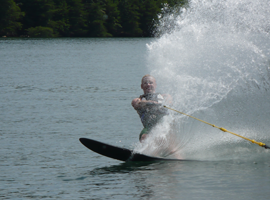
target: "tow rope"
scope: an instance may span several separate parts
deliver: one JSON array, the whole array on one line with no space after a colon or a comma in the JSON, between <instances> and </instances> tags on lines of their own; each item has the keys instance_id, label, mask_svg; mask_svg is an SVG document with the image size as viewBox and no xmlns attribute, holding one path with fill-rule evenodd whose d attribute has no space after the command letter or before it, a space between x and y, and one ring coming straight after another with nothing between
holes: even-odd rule
<instances>
[{"instance_id":1,"label":"tow rope","mask_svg":"<svg viewBox=\"0 0 270 200\"><path fill-rule=\"evenodd\" d=\"M247 140L260 146L265 148L266 149L270 149L270 146L267 146L265 143L259 142L256 141L242 136L227 130L225 128L219 127L215 125L202 120L192 116L179 111L172 108L168 107L164 105L165 108L169 109L181 114L185 115L194 119L200 121L213 127L216 128L220 129L221 131L230 133L243 139Z\"/></svg>"}]
</instances>

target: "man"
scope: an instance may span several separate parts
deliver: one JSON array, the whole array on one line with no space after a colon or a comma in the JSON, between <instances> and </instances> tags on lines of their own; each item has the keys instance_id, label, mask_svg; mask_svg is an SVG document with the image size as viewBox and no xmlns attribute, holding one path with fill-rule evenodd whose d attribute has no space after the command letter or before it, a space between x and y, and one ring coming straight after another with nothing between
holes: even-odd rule
<instances>
[{"instance_id":1,"label":"man","mask_svg":"<svg viewBox=\"0 0 270 200\"><path fill-rule=\"evenodd\" d=\"M140 134L139 138L141 142L146 139L147 136L151 130L164 116L168 114L168 110L161 105L165 103L169 103L173 102L171 96L167 94L163 94L155 93L156 87L157 86L156 81L154 77L150 75L144 75L141 82L141 87L144 93L144 94L139 97L132 100L132 105L139 115L141 119L141 121L144 127Z\"/></svg>"}]
</instances>

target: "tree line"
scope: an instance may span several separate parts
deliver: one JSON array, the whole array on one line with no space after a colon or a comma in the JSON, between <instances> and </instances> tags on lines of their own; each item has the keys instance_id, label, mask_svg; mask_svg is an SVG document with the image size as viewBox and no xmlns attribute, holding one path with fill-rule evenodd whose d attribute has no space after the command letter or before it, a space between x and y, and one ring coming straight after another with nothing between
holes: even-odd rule
<instances>
[{"instance_id":1,"label":"tree line","mask_svg":"<svg viewBox=\"0 0 270 200\"><path fill-rule=\"evenodd\" d=\"M20 36L31 37L152 37L154 26L165 7L184 6L188 0L0 0L0 36L11 36L16 37Z\"/></svg>"}]
</instances>

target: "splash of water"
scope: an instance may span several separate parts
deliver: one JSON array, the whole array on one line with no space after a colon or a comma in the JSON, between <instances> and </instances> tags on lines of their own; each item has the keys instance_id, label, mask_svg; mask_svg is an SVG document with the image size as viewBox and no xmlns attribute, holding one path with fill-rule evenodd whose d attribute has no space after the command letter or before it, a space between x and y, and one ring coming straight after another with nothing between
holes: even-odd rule
<instances>
[{"instance_id":1,"label":"splash of water","mask_svg":"<svg viewBox=\"0 0 270 200\"><path fill-rule=\"evenodd\" d=\"M160 91L166 91L174 97L174 108L231 130L245 136L270 142L269 130L270 126L269 120L270 114L270 34L270 5L268 0L227 0L223 1L215 0L191 0L188 7L167 13L161 20L158 29L160 37L148 45L148 61L151 74L156 77L158 85ZM179 145L182 153L187 157L220 157L225 151L212 151L224 144L227 156L236 151L242 152L250 149L250 145L246 146L241 145L243 141L226 133L221 133L211 127L178 115L173 117L177 124L174 129L180 139ZM235 148L240 145L239 149Z\"/></svg>"}]
</instances>

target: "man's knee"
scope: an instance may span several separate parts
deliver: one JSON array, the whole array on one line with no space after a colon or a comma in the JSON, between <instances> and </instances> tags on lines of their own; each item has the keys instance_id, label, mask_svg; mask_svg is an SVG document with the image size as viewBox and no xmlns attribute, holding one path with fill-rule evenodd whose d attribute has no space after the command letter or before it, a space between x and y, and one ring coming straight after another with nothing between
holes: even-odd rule
<instances>
[{"instance_id":1,"label":"man's knee","mask_svg":"<svg viewBox=\"0 0 270 200\"><path fill-rule=\"evenodd\" d=\"M142 142L147 138L147 134L142 134L141 139L140 137L140 142Z\"/></svg>"}]
</instances>

